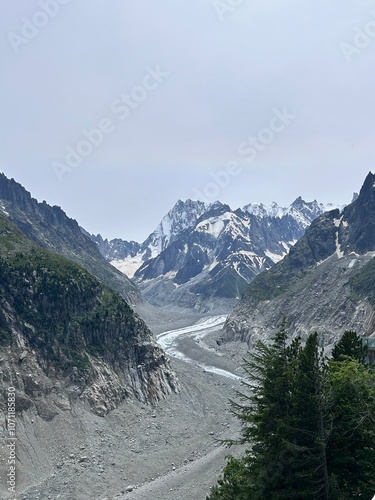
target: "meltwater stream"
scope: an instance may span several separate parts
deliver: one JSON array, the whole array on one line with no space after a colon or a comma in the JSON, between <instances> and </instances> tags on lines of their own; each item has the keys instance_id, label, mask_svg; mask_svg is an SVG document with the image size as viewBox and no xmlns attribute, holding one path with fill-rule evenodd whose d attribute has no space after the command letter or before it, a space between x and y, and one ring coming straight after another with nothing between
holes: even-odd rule
<instances>
[{"instance_id":1,"label":"meltwater stream","mask_svg":"<svg viewBox=\"0 0 375 500\"><path fill-rule=\"evenodd\" d=\"M206 335L216 330L225 323L226 316L214 316L187 327L177 329L161 333L157 337L158 344L171 356L200 367L206 371L212 373L236 380L241 380L241 377L226 370L204 364L190 358L178 350L178 338L182 336L191 338L199 342L199 347L214 353L219 356L214 350L205 344L202 340Z\"/></svg>"}]
</instances>

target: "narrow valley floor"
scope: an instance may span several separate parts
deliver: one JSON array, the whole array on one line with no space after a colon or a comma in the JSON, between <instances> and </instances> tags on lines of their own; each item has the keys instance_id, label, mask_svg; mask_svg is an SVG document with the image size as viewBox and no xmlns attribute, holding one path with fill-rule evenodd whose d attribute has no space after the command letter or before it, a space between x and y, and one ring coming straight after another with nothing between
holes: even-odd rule
<instances>
[{"instance_id":1,"label":"narrow valley floor","mask_svg":"<svg viewBox=\"0 0 375 500\"><path fill-rule=\"evenodd\" d=\"M228 399L239 385L241 359L246 350L244 345L232 345L219 346L216 341L220 338L220 318L209 318L181 333L170 332L166 335L159 335L159 342L170 340L164 347L182 359L171 357L172 365L179 378L181 386L180 394L171 396L154 407L145 405L135 401L127 402L104 418L97 417L77 404L73 412L59 414L52 422L37 421L33 426L34 436L26 436L31 428L26 421L19 428L19 440L27 439L40 463L46 462L39 477L30 476L29 483L30 487L23 495L19 495L20 500L42 500L46 499L75 500L121 500L204 500L211 487L216 481L225 462L225 456L240 450L222 448L215 440L238 435L238 423L228 410ZM133 487L133 491L125 491Z\"/></svg>"}]
</instances>

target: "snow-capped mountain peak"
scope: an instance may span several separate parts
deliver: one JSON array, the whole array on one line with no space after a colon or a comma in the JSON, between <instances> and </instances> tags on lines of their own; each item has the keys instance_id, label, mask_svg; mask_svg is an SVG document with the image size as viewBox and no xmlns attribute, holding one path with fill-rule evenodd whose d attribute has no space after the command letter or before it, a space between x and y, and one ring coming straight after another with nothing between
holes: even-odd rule
<instances>
[{"instance_id":1,"label":"snow-capped mountain peak","mask_svg":"<svg viewBox=\"0 0 375 500\"><path fill-rule=\"evenodd\" d=\"M152 258L156 256L168 246L180 233L193 226L194 226L199 217L208 209L209 205L200 201L194 201L189 199L185 201L178 200L174 207L165 215L160 223L153 233L150 235L142 245L142 250L146 251L149 250L148 255Z\"/></svg>"},{"instance_id":2,"label":"snow-capped mountain peak","mask_svg":"<svg viewBox=\"0 0 375 500\"><path fill-rule=\"evenodd\" d=\"M243 207L243 211L255 216L259 218L272 217L277 217L281 218L285 213L286 209L279 206L276 202L272 202L269 206L262 203L252 203L247 205Z\"/></svg>"},{"instance_id":3,"label":"snow-capped mountain peak","mask_svg":"<svg viewBox=\"0 0 375 500\"><path fill-rule=\"evenodd\" d=\"M284 208L274 202L269 205L259 203L246 205L243 209L232 210L230 206L219 201L209 204L198 201L188 200L184 201L178 200L174 207L165 215L158 226L142 244L123 242L123 256L119 251L119 240L116 240L116 253L110 254L111 241L106 246L107 258L112 264L137 282L147 300L158 305L162 305L174 303L181 306L200 307L210 296L210 302L215 297L221 300L237 300L247 285L259 272L272 266L284 257L314 219L323 213L327 207L315 201L306 202L299 196L289 207ZM99 248L103 241L97 238Z\"/></svg>"},{"instance_id":4,"label":"snow-capped mountain peak","mask_svg":"<svg viewBox=\"0 0 375 500\"><path fill-rule=\"evenodd\" d=\"M261 203L252 203L244 207L243 211L259 218L263 218L267 217L274 218L282 218L288 215L290 216L300 223L305 230L308 227L314 219L323 213L338 208L341 210L345 207L332 204L326 204L318 203L316 199L311 202L306 202L300 195L292 204L287 207L281 207L276 202L272 202L269 206Z\"/></svg>"}]
</instances>

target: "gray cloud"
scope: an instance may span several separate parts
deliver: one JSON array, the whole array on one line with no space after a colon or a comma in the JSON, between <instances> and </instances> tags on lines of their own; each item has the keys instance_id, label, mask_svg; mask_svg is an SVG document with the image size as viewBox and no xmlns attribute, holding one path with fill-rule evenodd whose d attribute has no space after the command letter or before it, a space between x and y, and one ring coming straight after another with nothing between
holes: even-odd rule
<instances>
[{"instance_id":1,"label":"gray cloud","mask_svg":"<svg viewBox=\"0 0 375 500\"><path fill-rule=\"evenodd\" d=\"M131 3L115 0L111 2L82 0L58 5L59 12L15 51L11 33L21 37L25 17L30 21L48 0L32 1L21 0L3 5L1 24L2 42L0 46L3 74L0 90L3 102L0 167L7 175L15 177L39 198L58 204L92 232L101 232L104 236L143 239L177 199L189 197L212 181L210 173L222 171L230 161L237 161L243 170L218 195L235 207L253 201L289 203L298 195L341 203L349 201L352 191L359 188L364 176L372 167L374 120L373 79L374 75L375 39L369 30L368 40L355 40L374 19L372 2L341 0L308 2L269 0L246 0L226 12L221 21L211 0L163 1L142 0ZM114 128L81 164L59 182L50 165L55 161L64 162L66 146L74 148L83 139L82 130L93 130L105 117L113 120ZM262 149L251 162L238 153L239 144L268 127L274 111L285 107L297 118ZM159 66L170 75L122 120L111 109L111 104L123 94L128 95L141 83L148 68ZM349 44L356 49L349 62L343 51L343 44Z\"/></svg>"}]
</instances>

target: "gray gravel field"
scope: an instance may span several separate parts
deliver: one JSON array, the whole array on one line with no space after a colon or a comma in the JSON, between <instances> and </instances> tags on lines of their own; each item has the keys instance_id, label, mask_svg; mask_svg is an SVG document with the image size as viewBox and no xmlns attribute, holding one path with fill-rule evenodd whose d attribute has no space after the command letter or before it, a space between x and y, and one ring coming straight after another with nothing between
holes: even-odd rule
<instances>
[{"instance_id":1,"label":"gray gravel field","mask_svg":"<svg viewBox=\"0 0 375 500\"><path fill-rule=\"evenodd\" d=\"M20 445L18 487L22 494L18 494L18 500L42 500L46 499L77 500L108 500L112 499L131 500L204 500L212 485L216 483L229 451L218 444L216 439L234 437L238 434L238 423L228 411L228 398L233 397L235 388L239 387L239 368L246 346L238 344L219 346L216 341L220 336L220 329L209 328L208 335L201 338L185 335L176 339L174 346L180 353L189 358L190 362L172 358L172 365L179 378L181 386L180 394L170 396L155 406L148 406L135 401L127 401L104 418L94 415L78 401L71 411L63 411L49 422L28 414L18 422L17 434ZM205 370L202 366L218 367L230 376L224 376ZM3 490L1 498L7 498Z\"/></svg>"}]
</instances>

